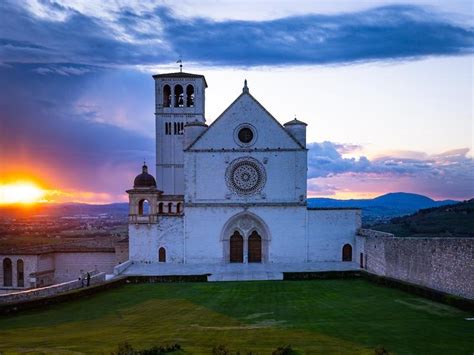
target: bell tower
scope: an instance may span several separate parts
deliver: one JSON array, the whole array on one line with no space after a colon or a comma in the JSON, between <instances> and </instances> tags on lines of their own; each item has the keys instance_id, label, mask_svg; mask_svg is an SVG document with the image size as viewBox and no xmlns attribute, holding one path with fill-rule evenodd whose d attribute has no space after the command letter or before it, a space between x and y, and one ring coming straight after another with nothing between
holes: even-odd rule
<instances>
[{"instance_id":1,"label":"bell tower","mask_svg":"<svg viewBox=\"0 0 474 355\"><path fill-rule=\"evenodd\" d=\"M152 75L155 81L155 106L156 128L156 176L158 183L157 188L162 191L164 195L184 195L184 126L191 122L205 122L205 91L207 84L204 75L181 72Z\"/></svg>"}]
</instances>

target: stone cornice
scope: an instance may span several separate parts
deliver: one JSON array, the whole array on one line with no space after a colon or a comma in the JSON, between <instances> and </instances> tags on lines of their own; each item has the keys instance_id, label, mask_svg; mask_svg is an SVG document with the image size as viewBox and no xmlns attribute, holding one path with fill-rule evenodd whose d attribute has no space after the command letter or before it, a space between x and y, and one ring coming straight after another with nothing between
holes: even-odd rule
<instances>
[{"instance_id":1,"label":"stone cornice","mask_svg":"<svg viewBox=\"0 0 474 355\"><path fill-rule=\"evenodd\" d=\"M185 208L200 207L237 207L241 208L260 207L306 207L306 202L258 202L254 203L236 202L224 202L220 203L206 202L197 202L192 203L187 201L185 204Z\"/></svg>"},{"instance_id":2,"label":"stone cornice","mask_svg":"<svg viewBox=\"0 0 474 355\"><path fill-rule=\"evenodd\" d=\"M183 151L186 153L239 153L246 152L244 153L261 152L297 152L306 151L309 149L297 148L287 148L283 149L277 148L261 148L247 149L241 148L243 149L234 148L230 149L226 149L188 149Z\"/></svg>"}]
</instances>

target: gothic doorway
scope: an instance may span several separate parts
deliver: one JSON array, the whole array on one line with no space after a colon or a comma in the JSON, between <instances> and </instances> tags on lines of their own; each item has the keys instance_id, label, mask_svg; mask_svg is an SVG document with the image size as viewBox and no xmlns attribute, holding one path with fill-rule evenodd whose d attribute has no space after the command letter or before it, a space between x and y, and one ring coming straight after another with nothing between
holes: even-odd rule
<instances>
[{"instance_id":1,"label":"gothic doorway","mask_svg":"<svg viewBox=\"0 0 474 355\"><path fill-rule=\"evenodd\" d=\"M236 230L230 238L230 262L233 263L243 263L243 238L238 231L237 232Z\"/></svg>"},{"instance_id":2,"label":"gothic doorway","mask_svg":"<svg viewBox=\"0 0 474 355\"><path fill-rule=\"evenodd\" d=\"M248 262L251 263L261 263L262 261L262 241L260 235L255 231L253 231L249 237L248 240Z\"/></svg>"},{"instance_id":3,"label":"gothic doorway","mask_svg":"<svg viewBox=\"0 0 474 355\"><path fill-rule=\"evenodd\" d=\"M342 261L352 261L352 247L350 244L346 244L343 246L342 253Z\"/></svg>"}]
</instances>

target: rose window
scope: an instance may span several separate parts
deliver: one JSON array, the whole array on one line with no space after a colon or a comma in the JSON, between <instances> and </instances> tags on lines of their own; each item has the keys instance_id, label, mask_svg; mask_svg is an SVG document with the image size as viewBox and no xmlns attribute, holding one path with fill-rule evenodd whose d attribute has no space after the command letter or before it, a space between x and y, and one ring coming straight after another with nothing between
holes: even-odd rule
<instances>
[{"instance_id":1,"label":"rose window","mask_svg":"<svg viewBox=\"0 0 474 355\"><path fill-rule=\"evenodd\" d=\"M226 181L229 188L233 191L240 195L248 195L258 193L263 187L266 180L266 175L263 166L255 159L249 157L245 158L240 158L233 161L228 168L226 172Z\"/></svg>"}]
</instances>

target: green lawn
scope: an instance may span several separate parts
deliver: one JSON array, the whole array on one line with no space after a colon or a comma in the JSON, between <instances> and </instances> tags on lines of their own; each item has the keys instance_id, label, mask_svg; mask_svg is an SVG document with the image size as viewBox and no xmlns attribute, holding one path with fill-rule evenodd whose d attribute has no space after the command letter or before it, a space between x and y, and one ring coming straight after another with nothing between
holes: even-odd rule
<instances>
[{"instance_id":1,"label":"green lawn","mask_svg":"<svg viewBox=\"0 0 474 355\"><path fill-rule=\"evenodd\" d=\"M405 354L472 354L474 350L474 321L464 320L474 315L396 290L375 285L363 280L319 280L298 282L292 281L256 282L156 284L128 285L80 300L61 304L11 317L0 317L0 353L20 352L45 353L70 353L74 352L109 353L116 348L118 343L125 341L138 348L180 343L186 354L208 354L215 345L224 344L234 351L252 351L259 354L268 354L279 346L289 344L300 353L374 354L374 349L381 345L392 353Z\"/></svg>"}]
</instances>

